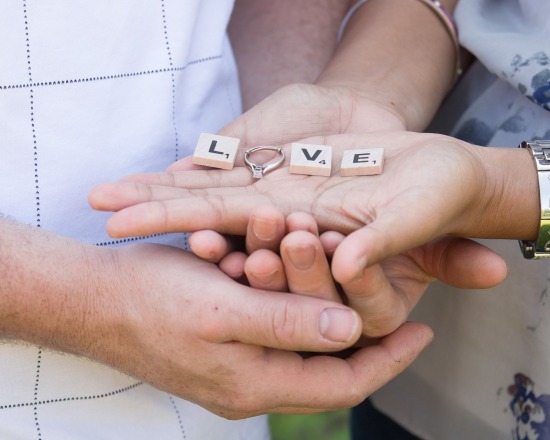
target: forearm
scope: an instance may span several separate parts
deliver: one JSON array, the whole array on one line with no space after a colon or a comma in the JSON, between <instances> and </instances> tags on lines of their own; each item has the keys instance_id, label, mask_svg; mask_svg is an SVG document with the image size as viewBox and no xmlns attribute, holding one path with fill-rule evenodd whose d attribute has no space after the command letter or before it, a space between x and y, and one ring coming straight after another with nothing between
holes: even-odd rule
<instances>
[{"instance_id":1,"label":"forearm","mask_svg":"<svg viewBox=\"0 0 550 440\"><path fill-rule=\"evenodd\" d=\"M279 0L275 2L264 0L237 0L229 28L229 33L239 68L244 107L248 109L279 88L290 83L313 83L332 56L336 47L336 35L341 21L348 7L348 0Z\"/></svg>"},{"instance_id":2,"label":"forearm","mask_svg":"<svg viewBox=\"0 0 550 440\"><path fill-rule=\"evenodd\" d=\"M2 280L0 287L0 338L22 340L51 348L74 353L83 354L91 344L89 337L101 324L97 321L92 325L92 316L96 319L101 314L96 313L101 306L100 302L107 283L102 284L108 273L102 259L107 256L108 250L100 249L52 234L42 230L19 224L0 217L0 276ZM104 310L103 315L108 316L108 310Z\"/></svg>"},{"instance_id":3,"label":"forearm","mask_svg":"<svg viewBox=\"0 0 550 440\"><path fill-rule=\"evenodd\" d=\"M456 58L454 46L446 28L434 12L428 7L417 0L369 0L365 5L358 9L349 22L341 42L331 62L323 72L317 82L324 85L344 86L355 90L360 94L380 103L403 119L405 127L410 130L421 130L425 128L452 84L455 76ZM456 0L442 1L446 9L452 12L457 2Z\"/></svg>"}]
</instances>

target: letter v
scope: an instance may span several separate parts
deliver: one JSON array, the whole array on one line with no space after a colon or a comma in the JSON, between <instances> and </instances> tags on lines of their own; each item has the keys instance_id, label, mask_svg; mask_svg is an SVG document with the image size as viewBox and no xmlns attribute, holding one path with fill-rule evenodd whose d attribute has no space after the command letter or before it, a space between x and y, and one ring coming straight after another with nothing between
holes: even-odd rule
<instances>
[{"instance_id":1,"label":"letter v","mask_svg":"<svg viewBox=\"0 0 550 440\"><path fill-rule=\"evenodd\" d=\"M313 156L310 156L308 150L304 148L303 147L302 151L307 160L312 161L316 160L316 158L320 155L321 151L322 150L316 150Z\"/></svg>"}]
</instances>

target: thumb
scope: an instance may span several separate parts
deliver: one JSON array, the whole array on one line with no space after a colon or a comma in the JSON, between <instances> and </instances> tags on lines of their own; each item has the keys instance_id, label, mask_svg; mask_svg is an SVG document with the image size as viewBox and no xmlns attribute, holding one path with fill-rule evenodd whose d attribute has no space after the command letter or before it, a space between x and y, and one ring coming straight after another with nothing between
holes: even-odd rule
<instances>
[{"instance_id":1,"label":"thumb","mask_svg":"<svg viewBox=\"0 0 550 440\"><path fill-rule=\"evenodd\" d=\"M243 295L232 296L223 331L216 336L221 336L226 341L234 341L286 350L320 352L338 351L353 345L361 335L362 321L358 314L350 308L337 303L306 296L264 291L247 287Z\"/></svg>"},{"instance_id":2,"label":"thumb","mask_svg":"<svg viewBox=\"0 0 550 440\"><path fill-rule=\"evenodd\" d=\"M345 284L360 276L364 269L373 265L387 258L417 247L430 241L438 235L437 231L439 227L437 216L429 215L425 209L419 208L409 213L405 221L399 209L382 214L371 223L349 234L335 250L332 262L332 273L337 281Z\"/></svg>"}]
</instances>

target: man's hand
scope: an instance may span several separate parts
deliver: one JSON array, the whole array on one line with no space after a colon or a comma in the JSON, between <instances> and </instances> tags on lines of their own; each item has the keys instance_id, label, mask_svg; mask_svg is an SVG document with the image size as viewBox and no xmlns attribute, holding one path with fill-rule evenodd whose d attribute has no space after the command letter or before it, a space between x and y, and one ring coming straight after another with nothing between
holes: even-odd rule
<instances>
[{"instance_id":1,"label":"man's hand","mask_svg":"<svg viewBox=\"0 0 550 440\"><path fill-rule=\"evenodd\" d=\"M347 407L359 402L405 368L431 339L431 330L419 324L407 325L375 346L360 350L347 359L319 356L306 359L291 350L326 352L340 350L352 344L360 335L360 319L352 310L342 305L307 297L256 290L239 284L225 276L215 265L200 260L180 250L157 245L142 245L117 250L116 268L123 274L131 273L129 289L121 289L121 297L111 298L115 310L120 310L116 325L103 328L93 348L92 356L152 385L192 401L219 415L230 418L240 418L268 412L305 413Z\"/></svg>"},{"instance_id":2,"label":"man's hand","mask_svg":"<svg viewBox=\"0 0 550 440\"><path fill-rule=\"evenodd\" d=\"M359 402L405 368L432 338L431 330L422 325L410 325L372 347L357 352L347 359L321 356L305 359L291 350L323 352L338 351L351 345L360 336L361 324L358 315L346 306L313 298L269 292L240 285L225 275L215 266L177 248L152 244L113 248L89 246L36 228L27 227L0 218L0 272L3 281L0 285L0 338L22 340L53 349L94 359L161 389L197 403L211 411L229 418L239 418L267 412L291 412L302 413L347 407Z\"/></svg>"}]
</instances>

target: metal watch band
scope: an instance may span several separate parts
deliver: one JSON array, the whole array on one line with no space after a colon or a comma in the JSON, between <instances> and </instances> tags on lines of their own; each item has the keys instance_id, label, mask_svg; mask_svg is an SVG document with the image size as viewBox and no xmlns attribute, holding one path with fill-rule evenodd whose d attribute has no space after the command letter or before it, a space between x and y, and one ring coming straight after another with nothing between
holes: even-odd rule
<instances>
[{"instance_id":1,"label":"metal watch band","mask_svg":"<svg viewBox=\"0 0 550 440\"><path fill-rule=\"evenodd\" d=\"M526 148L532 155L537 169L538 177L540 200L540 211L541 209L539 234L537 240L533 241L519 241L520 247L525 258L530 259L550 258L550 140L539 140L535 141L525 141L520 144L518 148Z\"/></svg>"}]
</instances>

